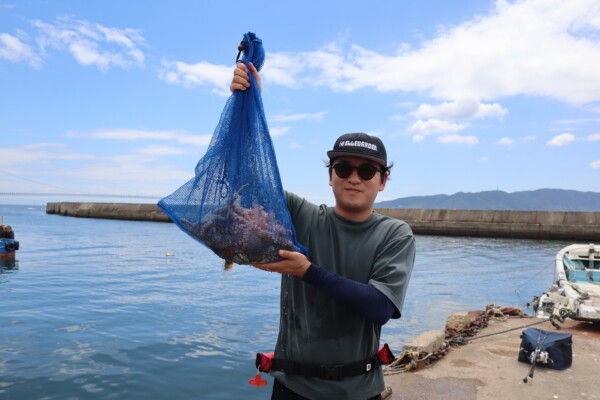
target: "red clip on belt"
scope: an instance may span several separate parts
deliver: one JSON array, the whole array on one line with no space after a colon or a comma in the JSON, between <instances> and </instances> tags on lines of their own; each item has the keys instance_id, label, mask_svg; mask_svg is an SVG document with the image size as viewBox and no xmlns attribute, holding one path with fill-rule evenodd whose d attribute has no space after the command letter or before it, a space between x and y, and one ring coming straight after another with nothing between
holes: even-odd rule
<instances>
[{"instance_id":1,"label":"red clip on belt","mask_svg":"<svg viewBox=\"0 0 600 400\"><path fill-rule=\"evenodd\" d=\"M274 352L268 353L262 353L258 352L256 357L256 361L255 363L257 368L262 372L270 372L271 368L271 363L274 357Z\"/></svg>"}]
</instances>

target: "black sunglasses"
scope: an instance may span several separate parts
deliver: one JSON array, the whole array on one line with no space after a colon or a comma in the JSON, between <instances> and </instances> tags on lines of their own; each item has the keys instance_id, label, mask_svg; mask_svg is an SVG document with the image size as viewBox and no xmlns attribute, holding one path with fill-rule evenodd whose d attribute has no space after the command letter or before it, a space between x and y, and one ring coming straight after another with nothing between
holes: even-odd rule
<instances>
[{"instance_id":1,"label":"black sunglasses","mask_svg":"<svg viewBox=\"0 0 600 400\"><path fill-rule=\"evenodd\" d=\"M383 170L372 165L368 163L361 164L360 166L352 166L349 164L341 163L337 163L332 166L336 174L339 178L344 179L348 178L352 173L354 169L356 169L359 177L363 180L369 180L373 178L376 172L380 171L379 172L383 174Z\"/></svg>"}]
</instances>

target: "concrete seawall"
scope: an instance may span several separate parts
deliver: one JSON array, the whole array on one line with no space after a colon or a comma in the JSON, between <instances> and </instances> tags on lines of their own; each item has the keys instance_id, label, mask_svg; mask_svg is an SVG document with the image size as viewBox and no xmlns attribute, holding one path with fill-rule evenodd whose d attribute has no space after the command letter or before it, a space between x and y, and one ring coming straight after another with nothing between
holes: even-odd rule
<instances>
[{"instance_id":1,"label":"concrete seawall","mask_svg":"<svg viewBox=\"0 0 600 400\"><path fill-rule=\"evenodd\" d=\"M549 239L600 242L600 212L537 211L469 210L416 209L383 208L375 209L377 213L406 221L416 234L444 235L449 236L500 237L515 238Z\"/></svg>"},{"instance_id":2,"label":"concrete seawall","mask_svg":"<svg viewBox=\"0 0 600 400\"><path fill-rule=\"evenodd\" d=\"M406 221L416 234L456 236L523 238L600 242L600 212L534 211L470 210L412 209L388 208L378 208L377 213ZM59 202L55 203L47 203L46 213L77 217L166 222L171 221L155 204L106 203L71 202Z\"/></svg>"},{"instance_id":3,"label":"concrete seawall","mask_svg":"<svg viewBox=\"0 0 600 400\"><path fill-rule=\"evenodd\" d=\"M171 222L168 216L163 213L155 204L114 203L68 202L55 202L46 204L46 213L67 216L85 218L116 219L125 220L164 222Z\"/></svg>"}]
</instances>

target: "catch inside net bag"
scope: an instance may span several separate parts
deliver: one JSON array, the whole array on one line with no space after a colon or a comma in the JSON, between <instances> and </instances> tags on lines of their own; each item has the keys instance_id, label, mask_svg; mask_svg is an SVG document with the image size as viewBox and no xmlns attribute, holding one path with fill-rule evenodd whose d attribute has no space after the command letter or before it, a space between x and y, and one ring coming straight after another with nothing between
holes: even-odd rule
<instances>
[{"instance_id":1,"label":"catch inside net bag","mask_svg":"<svg viewBox=\"0 0 600 400\"><path fill-rule=\"evenodd\" d=\"M158 206L180 228L194 239L205 245L221 258L240 264L249 264L281 261L278 250L282 249L306 253L304 247L298 243L286 203L272 142L266 120L260 91L253 76L250 72L250 87L244 91L235 91L228 99L205 155L199 161L195 169L195 176L174 192L159 201ZM265 55L261 40L253 33L247 32L239 47L238 62L251 63L259 70L263 67Z\"/></svg>"}]
</instances>

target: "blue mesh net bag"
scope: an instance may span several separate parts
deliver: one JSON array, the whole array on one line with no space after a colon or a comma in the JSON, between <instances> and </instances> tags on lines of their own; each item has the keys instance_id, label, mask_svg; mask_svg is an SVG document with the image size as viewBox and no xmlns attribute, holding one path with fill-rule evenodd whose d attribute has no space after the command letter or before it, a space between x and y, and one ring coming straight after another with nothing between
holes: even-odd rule
<instances>
[{"instance_id":1,"label":"blue mesh net bag","mask_svg":"<svg viewBox=\"0 0 600 400\"><path fill-rule=\"evenodd\" d=\"M266 121L260 92L253 77L250 73L250 87L245 91L237 91L228 99L207 151L197 164L194 177L170 195L160 200L158 205L180 229L209 248L221 258L240 264L264 263L281 260L277 252L281 249L296 251L306 254L306 250L297 242L282 187L273 146ZM245 34L239 48L238 61L247 64L251 61L258 70L263 66L265 55L261 40L250 32Z\"/></svg>"}]
</instances>

